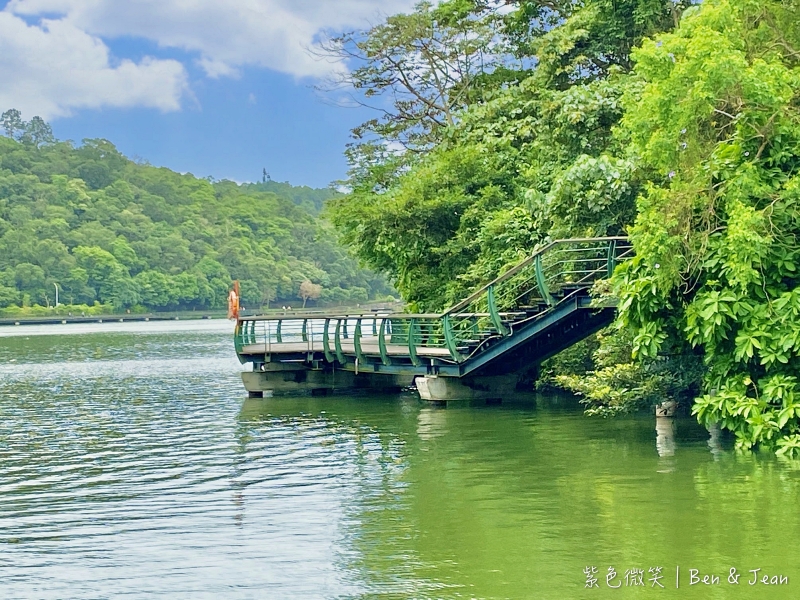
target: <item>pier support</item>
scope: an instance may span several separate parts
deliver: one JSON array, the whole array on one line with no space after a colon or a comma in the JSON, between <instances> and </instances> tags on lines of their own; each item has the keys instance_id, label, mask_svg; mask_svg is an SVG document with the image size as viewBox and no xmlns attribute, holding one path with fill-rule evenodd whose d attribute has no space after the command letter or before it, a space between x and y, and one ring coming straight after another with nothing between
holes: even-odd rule
<instances>
[{"instance_id":1,"label":"pier support","mask_svg":"<svg viewBox=\"0 0 800 600\"><path fill-rule=\"evenodd\" d=\"M464 401L475 400L500 401L505 398L517 395L516 391L517 377L513 375L502 375L459 379L451 377L432 376L418 377L416 381L417 390L423 400L438 403L445 403L449 401Z\"/></svg>"},{"instance_id":2,"label":"pier support","mask_svg":"<svg viewBox=\"0 0 800 600\"><path fill-rule=\"evenodd\" d=\"M352 371L327 369L323 370L314 370L306 368L301 364L293 364L281 363L273 364L267 363L265 371L251 371L242 373L242 380L250 397L263 397L265 392L273 396L305 394L316 395L325 395L329 393L368 390L385 393L398 392L412 383L410 376L362 373L356 376Z\"/></svg>"}]
</instances>

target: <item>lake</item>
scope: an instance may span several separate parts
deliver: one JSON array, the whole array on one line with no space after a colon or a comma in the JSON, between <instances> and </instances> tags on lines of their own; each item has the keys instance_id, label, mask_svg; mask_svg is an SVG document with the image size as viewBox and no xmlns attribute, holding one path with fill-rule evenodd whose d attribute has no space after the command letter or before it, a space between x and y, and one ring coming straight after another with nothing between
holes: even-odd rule
<instances>
[{"instance_id":1,"label":"lake","mask_svg":"<svg viewBox=\"0 0 800 600\"><path fill-rule=\"evenodd\" d=\"M398 396L246 399L232 342L232 324L226 320L0 327L0 595L4 598L501 598L800 598L800 467L767 454L737 456L728 440L711 434L687 417L656 424L652 416L608 420L584 417L574 398L532 395L529 403L483 407L430 408L411 393ZM733 568L740 577L738 584L728 582Z\"/></svg>"}]
</instances>

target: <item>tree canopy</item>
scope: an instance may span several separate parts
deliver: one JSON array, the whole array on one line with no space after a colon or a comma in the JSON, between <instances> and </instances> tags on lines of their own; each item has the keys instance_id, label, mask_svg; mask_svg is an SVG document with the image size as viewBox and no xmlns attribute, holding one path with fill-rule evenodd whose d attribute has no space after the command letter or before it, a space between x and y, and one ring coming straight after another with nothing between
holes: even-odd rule
<instances>
[{"instance_id":1,"label":"tree canopy","mask_svg":"<svg viewBox=\"0 0 800 600\"><path fill-rule=\"evenodd\" d=\"M637 199L637 219L631 231L639 256L618 274L623 323L633 332L633 352L647 359L689 345L705 360L704 394L696 400L693 411L704 422L718 422L735 433L739 447L763 446L791 454L800 452L800 391L797 376L800 365L800 156L800 71L798 65L800 3L716 0L690 11L675 32L644 43L634 54L637 70L624 101L627 107L622 129L642 173L647 173L648 183Z\"/></svg>"}]
</instances>

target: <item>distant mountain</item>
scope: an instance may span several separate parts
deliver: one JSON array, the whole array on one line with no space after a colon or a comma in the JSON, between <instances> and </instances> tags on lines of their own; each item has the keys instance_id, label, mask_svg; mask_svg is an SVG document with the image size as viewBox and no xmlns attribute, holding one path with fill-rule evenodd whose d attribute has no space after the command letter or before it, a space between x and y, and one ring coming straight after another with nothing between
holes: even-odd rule
<instances>
[{"instance_id":1,"label":"distant mountain","mask_svg":"<svg viewBox=\"0 0 800 600\"><path fill-rule=\"evenodd\" d=\"M233 279L241 280L242 302L250 308L274 301L297 304L300 285L307 280L322 286L320 302L339 303L362 302L391 292L383 279L359 267L337 243L329 225L318 217L324 202L336 192L273 182L240 185L229 181L215 182L132 162L106 140L85 140L81 146L18 134L13 137L0 137L0 307L53 303L57 284L61 303L104 303L122 309L140 306L151 309L223 308Z\"/></svg>"}]
</instances>

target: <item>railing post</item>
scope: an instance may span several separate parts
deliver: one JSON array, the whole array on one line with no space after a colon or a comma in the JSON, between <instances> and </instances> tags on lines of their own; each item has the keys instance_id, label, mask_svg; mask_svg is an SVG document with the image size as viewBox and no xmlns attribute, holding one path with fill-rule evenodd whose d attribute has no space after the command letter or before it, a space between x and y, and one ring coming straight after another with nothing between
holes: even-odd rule
<instances>
[{"instance_id":1,"label":"railing post","mask_svg":"<svg viewBox=\"0 0 800 600\"><path fill-rule=\"evenodd\" d=\"M616 246L617 240L611 240L609 244L607 256L607 274L609 278L611 278L615 269L616 265Z\"/></svg>"},{"instance_id":2,"label":"railing post","mask_svg":"<svg viewBox=\"0 0 800 600\"><path fill-rule=\"evenodd\" d=\"M458 351L455 336L452 328L452 324L449 314L445 314L442 318L442 324L446 347L450 353L452 358L458 362L461 362L462 357Z\"/></svg>"},{"instance_id":3,"label":"railing post","mask_svg":"<svg viewBox=\"0 0 800 600\"><path fill-rule=\"evenodd\" d=\"M364 357L362 351L361 345L362 329L362 319L363 318L359 317L356 322L354 336L354 347L357 359L360 363L364 364Z\"/></svg>"},{"instance_id":4,"label":"railing post","mask_svg":"<svg viewBox=\"0 0 800 600\"><path fill-rule=\"evenodd\" d=\"M343 353L341 343L341 333L342 319L337 319L337 324L335 330L335 338L334 343L335 347L335 351L337 359L343 366L347 363L345 355Z\"/></svg>"},{"instance_id":5,"label":"railing post","mask_svg":"<svg viewBox=\"0 0 800 600\"><path fill-rule=\"evenodd\" d=\"M490 318L494 326L500 335L505 336L510 332L508 330L504 325L497 306L494 290L494 286L490 285L487 291L487 299Z\"/></svg>"},{"instance_id":6,"label":"railing post","mask_svg":"<svg viewBox=\"0 0 800 600\"><path fill-rule=\"evenodd\" d=\"M322 340L323 344L323 349L325 360L329 363L333 363L335 359L330 347L329 334L329 330L330 318L326 318L325 320Z\"/></svg>"},{"instance_id":7,"label":"railing post","mask_svg":"<svg viewBox=\"0 0 800 600\"><path fill-rule=\"evenodd\" d=\"M242 332L243 330L241 321L236 324L234 335L234 340L235 350L237 354L241 354L243 346L243 341Z\"/></svg>"},{"instance_id":8,"label":"railing post","mask_svg":"<svg viewBox=\"0 0 800 600\"><path fill-rule=\"evenodd\" d=\"M534 261L535 275L537 286L544 299L548 306L553 306L556 304L555 300L551 294L545 278L542 266L542 253L536 255Z\"/></svg>"},{"instance_id":9,"label":"railing post","mask_svg":"<svg viewBox=\"0 0 800 600\"><path fill-rule=\"evenodd\" d=\"M276 343L282 343L282 332L281 334L282 320L278 318L277 324L276 339Z\"/></svg>"},{"instance_id":10,"label":"railing post","mask_svg":"<svg viewBox=\"0 0 800 600\"><path fill-rule=\"evenodd\" d=\"M409 354L411 361L414 366L418 366L421 364L418 358L416 350L416 320L412 318L409 322L408 329L408 344Z\"/></svg>"},{"instance_id":11,"label":"railing post","mask_svg":"<svg viewBox=\"0 0 800 600\"><path fill-rule=\"evenodd\" d=\"M378 344L382 362L386 366L391 366L391 360L388 355L385 342L386 328L387 318L382 318L380 326L378 336Z\"/></svg>"},{"instance_id":12,"label":"railing post","mask_svg":"<svg viewBox=\"0 0 800 600\"><path fill-rule=\"evenodd\" d=\"M308 341L307 330L307 324L308 320L306 317L303 321L301 335L302 341L306 342Z\"/></svg>"}]
</instances>

